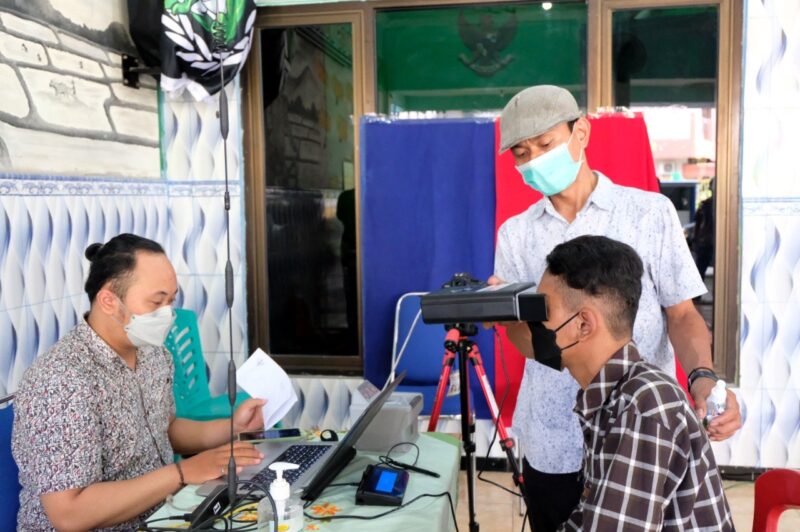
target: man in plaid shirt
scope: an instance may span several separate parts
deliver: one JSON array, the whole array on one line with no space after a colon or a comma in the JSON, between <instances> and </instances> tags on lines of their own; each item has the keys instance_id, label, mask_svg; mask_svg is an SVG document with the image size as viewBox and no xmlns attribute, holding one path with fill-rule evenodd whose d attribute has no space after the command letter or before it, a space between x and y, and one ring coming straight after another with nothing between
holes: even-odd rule
<instances>
[{"instance_id":1,"label":"man in plaid shirt","mask_svg":"<svg viewBox=\"0 0 800 532\"><path fill-rule=\"evenodd\" d=\"M538 289L548 297L548 322L531 325L535 358L552 367L559 365L567 369L580 385L575 410L580 420L584 436L584 489L578 505L559 530L572 531L691 530L724 531L735 530L708 437L680 387L673 378L641 359L631 337L641 292L642 261L631 246L600 236L582 236L559 245L547 256L547 268Z\"/></svg>"}]
</instances>

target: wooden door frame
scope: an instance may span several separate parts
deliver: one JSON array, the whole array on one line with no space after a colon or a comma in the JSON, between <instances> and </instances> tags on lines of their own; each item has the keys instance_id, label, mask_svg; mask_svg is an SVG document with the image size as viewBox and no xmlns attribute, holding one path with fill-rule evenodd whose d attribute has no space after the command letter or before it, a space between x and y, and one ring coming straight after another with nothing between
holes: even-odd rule
<instances>
[{"instance_id":1,"label":"wooden door frame","mask_svg":"<svg viewBox=\"0 0 800 532\"><path fill-rule=\"evenodd\" d=\"M243 71L243 91L244 167L246 226L248 295L247 299L250 348L259 347L267 351L269 332L268 268L266 235L266 178L264 111L262 107L261 38L254 38L252 52L254 60L248 61ZM356 190L356 220L358 241L360 209L358 204L360 131L357 122L364 113L364 78L366 47L364 40L365 16L363 10L340 10L306 14L293 12L283 13L259 10L255 25L256 36L263 29L326 24L352 24L354 132L354 175ZM271 354L280 365L290 371L299 372L361 374L363 369L363 350L360 345L356 356L335 356L318 354L302 355ZM362 338L361 329L361 305L358 307L358 339ZM357 291L361 295L361 273L359 264L357 275Z\"/></svg>"}]
</instances>

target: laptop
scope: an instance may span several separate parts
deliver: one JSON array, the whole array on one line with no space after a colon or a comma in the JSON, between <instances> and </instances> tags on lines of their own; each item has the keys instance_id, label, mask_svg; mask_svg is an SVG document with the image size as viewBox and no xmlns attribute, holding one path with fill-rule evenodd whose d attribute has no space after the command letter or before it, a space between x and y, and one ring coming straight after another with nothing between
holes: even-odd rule
<instances>
[{"instance_id":1,"label":"laptop","mask_svg":"<svg viewBox=\"0 0 800 532\"><path fill-rule=\"evenodd\" d=\"M384 404L406 375L404 370L374 398L354 423L343 439L337 442L317 442L265 441L255 446L265 457L261 464L245 467L239 475L239 479L257 481L266 488L276 476L273 472L267 466L276 461L293 463L299 465L299 469L284 472L283 477L292 485L292 491L302 490L302 500L315 500L327 486L356 455L355 444L381 409ZM197 490L197 495L206 496L218 486L227 484L224 477L203 483ZM249 487L239 486L239 492L247 492Z\"/></svg>"}]
</instances>

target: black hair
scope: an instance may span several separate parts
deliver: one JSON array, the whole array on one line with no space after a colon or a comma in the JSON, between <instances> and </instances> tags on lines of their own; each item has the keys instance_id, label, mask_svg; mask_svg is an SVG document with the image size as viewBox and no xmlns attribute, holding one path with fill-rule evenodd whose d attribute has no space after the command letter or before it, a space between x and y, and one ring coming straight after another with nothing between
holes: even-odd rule
<instances>
[{"instance_id":1,"label":"black hair","mask_svg":"<svg viewBox=\"0 0 800 532\"><path fill-rule=\"evenodd\" d=\"M574 126L578 119L576 119L566 122L570 132L572 132L574 128Z\"/></svg>"},{"instance_id":2,"label":"black hair","mask_svg":"<svg viewBox=\"0 0 800 532\"><path fill-rule=\"evenodd\" d=\"M609 312L605 317L610 331L615 338L621 338L632 333L642 289L643 264L638 254L630 245L602 236L581 236L558 245L547 257L547 271L558 278L566 286L580 293L606 300ZM566 294L565 301L576 308L579 303L576 298Z\"/></svg>"},{"instance_id":3,"label":"black hair","mask_svg":"<svg viewBox=\"0 0 800 532\"><path fill-rule=\"evenodd\" d=\"M146 252L158 254L165 254L164 250L161 245L152 240L128 233L118 235L104 244L95 243L88 246L85 251L85 256L90 262L90 268L85 287L90 302L94 302L96 295L107 283L111 281L111 289L119 298L124 298L131 275L136 265L136 252Z\"/></svg>"}]
</instances>

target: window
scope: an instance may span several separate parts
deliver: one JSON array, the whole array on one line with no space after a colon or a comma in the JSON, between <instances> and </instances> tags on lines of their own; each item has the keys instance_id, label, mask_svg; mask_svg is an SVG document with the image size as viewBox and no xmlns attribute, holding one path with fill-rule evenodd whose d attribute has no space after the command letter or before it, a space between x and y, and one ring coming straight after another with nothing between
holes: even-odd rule
<instances>
[{"instance_id":1,"label":"window","mask_svg":"<svg viewBox=\"0 0 800 532\"><path fill-rule=\"evenodd\" d=\"M587 9L585 3L560 2L545 9L541 3L502 5L468 5L460 7L383 10L376 13L377 108L379 113L392 114L407 111L490 111L502 109L512 96L527 86L544 83L560 85L570 89L585 109L586 105L586 78L585 65Z\"/></svg>"},{"instance_id":2,"label":"window","mask_svg":"<svg viewBox=\"0 0 800 532\"><path fill-rule=\"evenodd\" d=\"M739 347L738 266L738 101L741 57L741 4L735 5L733 0L710 0L703 5L691 5L683 0L599 0L593 4L591 41L598 43L590 48L590 63L598 66L589 74L591 91L597 107L626 107L642 113L647 124L662 192L674 202L697 264L710 292L694 303L712 329L715 368L729 382L735 382Z\"/></svg>"},{"instance_id":3,"label":"window","mask_svg":"<svg viewBox=\"0 0 800 532\"><path fill-rule=\"evenodd\" d=\"M348 304L353 284L342 255L345 224L337 217L342 191L353 189L355 217L358 221L358 123L363 112L391 113L456 114L499 110L515 92L533 84L552 83L568 87L587 111L622 105L645 111L652 139L660 141L663 128L683 128L694 147L675 158L661 157L657 170L663 177L697 177L702 186L687 191L667 183L688 224L712 189L707 178L715 175L714 228L714 260L706 271L713 294L704 314L713 322L715 366L730 381L735 381L739 326L738 287L738 108L741 54L742 0L709 0L700 5L688 0L607 0L544 2L511 2L504 0L374 0L260 8L256 27L260 34L245 72L245 113L249 345L269 349L287 369L359 373L362 355L352 345L354 306ZM317 98L314 126L300 122L319 136L311 144L314 161L293 161L292 98L275 79L299 81L294 67L305 54L310 71L292 89L304 102ZM664 122L658 115L680 107L680 119ZM350 122L337 120L349 111ZM361 291L355 274L356 300Z\"/></svg>"},{"instance_id":4,"label":"window","mask_svg":"<svg viewBox=\"0 0 800 532\"><path fill-rule=\"evenodd\" d=\"M248 171L260 177L248 186L248 240L251 258L248 265L251 345L265 349L285 367L295 371L310 369L314 371L360 369L358 304L356 206L356 129L353 122L356 115L353 34L353 20L298 20L264 24L263 16L256 30L259 45L252 61L259 61L258 70L249 70L248 89L252 121L246 126L259 133L249 140L254 161L248 161Z\"/></svg>"}]
</instances>

